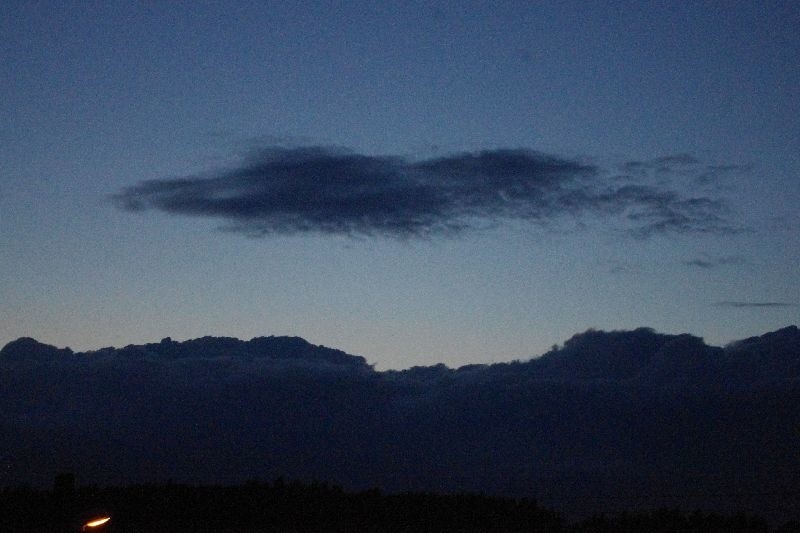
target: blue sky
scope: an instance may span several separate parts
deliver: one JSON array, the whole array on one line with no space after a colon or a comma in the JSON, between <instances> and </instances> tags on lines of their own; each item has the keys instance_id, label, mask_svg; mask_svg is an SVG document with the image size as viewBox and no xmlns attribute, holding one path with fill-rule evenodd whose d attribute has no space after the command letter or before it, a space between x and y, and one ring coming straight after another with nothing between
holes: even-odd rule
<instances>
[{"instance_id":1,"label":"blue sky","mask_svg":"<svg viewBox=\"0 0 800 533\"><path fill-rule=\"evenodd\" d=\"M649 326L668 333L691 332L717 344L798 322L800 311L800 37L800 8L795 2L507 2L293 4L261 2L127 3L5 2L0 13L0 345L23 335L76 350L154 341L165 337L293 335L362 355L382 369L443 362L453 366L531 357L587 328L617 329ZM289 156L300 173L309 159L297 152L354 159L367 182L375 166L397 178L398 188L423 183L427 196L406 195L411 207L382 220L394 228L424 214L438 226L403 234L373 224L381 207L359 198L347 219L334 198L354 191L350 175L312 176L295 198L292 231L277 226L272 211L247 219L248 231L219 230L242 221L242 212L187 208L184 200L208 193L207 201L258 190L274 176L248 172ZM441 186L453 176L429 168L461 168L483 153L495 169L508 169L509 153L524 158L523 182L539 180L543 160L593 169L586 176L561 175L547 193L571 195L542 207L526 195L500 214L496 198L509 199L482 171L464 174L461 193ZM689 228L675 226L644 234L636 212L648 219L695 199L708 202ZM163 196L181 177L193 184L179 200ZM335 230L308 216L308 206L321 203ZM345 187L325 196L323 182L342 178ZM444 198L454 201L432 212L413 209ZM147 180L162 187L156 196L141 189ZM119 198L139 202L140 211L125 209ZM465 227L453 233L435 229L455 222Z\"/></svg>"}]
</instances>

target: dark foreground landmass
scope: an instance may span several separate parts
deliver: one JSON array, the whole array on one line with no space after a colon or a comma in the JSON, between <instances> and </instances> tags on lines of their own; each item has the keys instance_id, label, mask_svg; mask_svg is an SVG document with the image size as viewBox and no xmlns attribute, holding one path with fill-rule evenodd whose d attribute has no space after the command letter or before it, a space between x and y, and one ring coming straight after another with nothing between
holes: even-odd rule
<instances>
[{"instance_id":1,"label":"dark foreground landmass","mask_svg":"<svg viewBox=\"0 0 800 533\"><path fill-rule=\"evenodd\" d=\"M376 486L386 493L480 493L498 497L531 498L575 521L599 512L647 512L662 508L696 509L730 515L741 511L762 516L774 524L800 518L800 330L793 326L718 348L690 334L668 335L645 328L628 331L585 331L540 357L525 361L451 369L443 365L378 372L363 358L289 337L260 337L247 341L212 336L178 343L169 339L156 343L78 353L22 338L0 349L0 487L50 487L55 472L77 472L83 485L119 486L171 480L188 485L240 485L249 479L290 479L327 481L355 494Z\"/></svg>"},{"instance_id":2,"label":"dark foreground landmass","mask_svg":"<svg viewBox=\"0 0 800 533\"><path fill-rule=\"evenodd\" d=\"M471 494L442 495L430 493L383 494L377 490L346 492L339 487L316 483L306 484L279 480L273 483L250 482L234 487L150 484L113 488L86 487L75 490L6 489L0 493L0 530L5 532L50 533L78 532L86 521L98 516L107 516L112 518L104 527L83 529L100 533L211 532L229 533L250 532L339 532L346 533L369 532L548 532L571 533L606 532L765 533L771 531L786 533L800 532L800 524L793 522L772 529L759 517L743 514L723 515L698 511L687 513L667 508L650 512L592 516L582 520L569 522L559 513L540 507L534 500L493 497Z\"/></svg>"}]
</instances>

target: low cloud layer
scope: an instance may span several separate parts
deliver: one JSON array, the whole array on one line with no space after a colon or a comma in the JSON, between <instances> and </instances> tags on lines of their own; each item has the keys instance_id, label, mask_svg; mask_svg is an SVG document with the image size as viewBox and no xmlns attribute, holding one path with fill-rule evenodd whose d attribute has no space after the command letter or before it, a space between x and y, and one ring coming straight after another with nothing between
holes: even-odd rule
<instances>
[{"instance_id":1,"label":"low cloud layer","mask_svg":"<svg viewBox=\"0 0 800 533\"><path fill-rule=\"evenodd\" d=\"M659 234L724 234L738 231L729 219L727 206L720 199L683 192L662 183L657 185L612 179L612 173L591 164L528 150L501 149L418 160L389 156L374 156L326 147L283 148L270 147L257 152L234 168L205 175L149 180L124 189L113 197L118 206L129 211L157 210L171 214L223 219L223 229L252 236L309 233L406 238L447 235L512 220L543 226L569 219L598 219L643 238ZM663 167L670 168L676 163L675 156L664 158Z\"/></svg>"}]
</instances>

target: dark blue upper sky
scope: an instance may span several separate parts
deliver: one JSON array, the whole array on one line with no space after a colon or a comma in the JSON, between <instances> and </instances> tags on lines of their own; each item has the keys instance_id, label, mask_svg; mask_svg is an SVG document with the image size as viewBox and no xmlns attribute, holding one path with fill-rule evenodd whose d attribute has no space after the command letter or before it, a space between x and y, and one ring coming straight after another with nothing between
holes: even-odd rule
<instances>
[{"instance_id":1,"label":"dark blue upper sky","mask_svg":"<svg viewBox=\"0 0 800 533\"><path fill-rule=\"evenodd\" d=\"M716 344L798 322L800 295L800 37L800 6L795 2L505 2L296 4L279 2L81 3L10 1L0 11L0 345L24 335L77 349L206 335L290 334L364 355L382 368L442 362L450 364L529 357L587 327L610 329L644 325L672 333L689 331Z\"/></svg>"}]
</instances>

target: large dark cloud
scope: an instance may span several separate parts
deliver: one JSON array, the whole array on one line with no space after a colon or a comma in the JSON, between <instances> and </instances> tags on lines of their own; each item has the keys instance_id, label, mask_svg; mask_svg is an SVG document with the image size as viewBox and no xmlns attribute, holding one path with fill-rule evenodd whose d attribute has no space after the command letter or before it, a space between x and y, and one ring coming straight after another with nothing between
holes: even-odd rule
<instances>
[{"instance_id":1,"label":"large dark cloud","mask_svg":"<svg viewBox=\"0 0 800 533\"><path fill-rule=\"evenodd\" d=\"M120 207L133 211L153 209L173 214L217 218L226 221L224 229L256 236L313 232L326 234L375 235L402 238L449 234L509 220L520 220L539 225L555 223L565 218L599 218L643 238L658 234L728 233L738 230L728 219L726 206L719 199L688 194L661 184L620 182L598 166L528 150L501 149L419 160L390 156L373 156L327 147L282 148L270 147L253 154L237 167L205 175L148 180L122 190L113 197ZM671 156L658 161L665 169L687 161L686 157Z\"/></svg>"}]
</instances>

